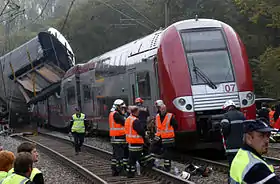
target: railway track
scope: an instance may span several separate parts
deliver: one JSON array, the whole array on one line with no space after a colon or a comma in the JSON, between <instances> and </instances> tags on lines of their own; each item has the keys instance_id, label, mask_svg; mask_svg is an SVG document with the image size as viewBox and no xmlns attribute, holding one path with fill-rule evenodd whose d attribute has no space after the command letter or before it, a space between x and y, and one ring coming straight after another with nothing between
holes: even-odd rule
<instances>
[{"instance_id":1,"label":"railway track","mask_svg":"<svg viewBox=\"0 0 280 184\"><path fill-rule=\"evenodd\" d=\"M65 165L72 168L76 171L84 178L90 183L99 183L103 184L107 183L114 184L131 184L135 183L140 184L147 184L151 183L160 184L177 184L186 183L190 184L194 184L193 182L185 180L171 174L155 168L151 169L141 170L141 175L134 178L129 178L122 176L112 177L111 174L110 161L112 153L106 151L92 146L86 145L82 148L82 153L75 155L72 142L69 140L59 137L47 134L40 134L37 136L24 137L22 136L15 136L19 139L36 143L38 148L50 155L61 162Z\"/></svg>"}]
</instances>

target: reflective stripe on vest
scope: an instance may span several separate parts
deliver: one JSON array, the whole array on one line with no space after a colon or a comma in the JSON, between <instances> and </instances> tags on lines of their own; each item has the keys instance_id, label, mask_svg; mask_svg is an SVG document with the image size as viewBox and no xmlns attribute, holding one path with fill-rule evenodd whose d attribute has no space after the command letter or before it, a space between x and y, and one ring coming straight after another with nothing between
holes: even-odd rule
<instances>
[{"instance_id":1,"label":"reflective stripe on vest","mask_svg":"<svg viewBox=\"0 0 280 184\"><path fill-rule=\"evenodd\" d=\"M172 116L172 113L167 113L164 118L163 122L161 122L160 117L159 113L158 115L157 113L156 120L156 127L157 125L156 136L162 137L160 138L164 139L169 138L174 138L175 136L173 127L170 124Z\"/></svg>"},{"instance_id":2,"label":"reflective stripe on vest","mask_svg":"<svg viewBox=\"0 0 280 184\"><path fill-rule=\"evenodd\" d=\"M226 153L234 153L238 152L239 149L226 149Z\"/></svg>"},{"instance_id":3,"label":"reflective stripe on vest","mask_svg":"<svg viewBox=\"0 0 280 184\"><path fill-rule=\"evenodd\" d=\"M29 181L30 181L29 179L23 176L17 174L13 174L9 176L0 182L0 184L24 184L28 182Z\"/></svg>"},{"instance_id":4,"label":"reflective stripe on vest","mask_svg":"<svg viewBox=\"0 0 280 184\"><path fill-rule=\"evenodd\" d=\"M114 114L118 111L112 111L114 112L110 112L109 116L109 120L110 134L111 138L113 136L121 136L125 135L125 127L120 124L117 124L114 119Z\"/></svg>"},{"instance_id":5,"label":"reflective stripe on vest","mask_svg":"<svg viewBox=\"0 0 280 184\"><path fill-rule=\"evenodd\" d=\"M272 173L272 174L257 183L265 183L262 181L266 181L275 176L273 166L269 165L264 161L252 153L248 151L241 149L240 148L232 162L232 164L230 170L230 183L233 184L239 184L244 183L244 178L249 171L255 164L262 163L267 166Z\"/></svg>"},{"instance_id":6,"label":"reflective stripe on vest","mask_svg":"<svg viewBox=\"0 0 280 184\"><path fill-rule=\"evenodd\" d=\"M75 113L72 117L74 122L73 123L71 130L73 132L81 133L85 133L85 126L84 124L85 114L81 113L80 116L80 117L79 119Z\"/></svg>"},{"instance_id":7,"label":"reflective stripe on vest","mask_svg":"<svg viewBox=\"0 0 280 184\"><path fill-rule=\"evenodd\" d=\"M138 133L133 129L133 125L135 121L137 118L131 115L131 116L128 117L125 122L125 129L126 139L127 143L132 144L144 144L144 138L143 140L142 136L138 135Z\"/></svg>"},{"instance_id":8,"label":"reflective stripe on vest","mask_svg":"<svg viewBox=\"0 0 280 184\"><path fill-rule=\"evenodd\" d=\"M38 169L36 168L35 168L33 168L30 176L30 180L33 181L33 180L37 173L38 174L42 172ZM8 175L9 176L13 174L14 172L14 168L13 168L9 170Z\"/></svg>"}]
</instances>

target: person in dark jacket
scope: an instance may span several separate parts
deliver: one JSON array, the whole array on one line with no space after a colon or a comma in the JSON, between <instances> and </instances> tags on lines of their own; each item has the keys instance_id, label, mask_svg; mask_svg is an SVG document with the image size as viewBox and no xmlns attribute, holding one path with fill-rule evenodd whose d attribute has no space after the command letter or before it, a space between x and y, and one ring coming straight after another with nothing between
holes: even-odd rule
<instances>
[{"instance_id":1,"label":"person in dark jacket","mask_svg":"<svg viewBox=\"0 0 280 184\"><path fill-rule=\"evenodd\" d=\"M226 143L226 151L225 149L226 154L229 164L230 165L234 157L238 150L242 145L243 139L242 141L243 134L242 130L243 126L243 121L246 120L244 114L236 109L236 105L235 104L232 100L227 100L229 101L226 101L223 107L223 109L227 111L224 115L222 120L221 123L222 132L224 136Z\"/></svg>"},{"instance_id":2,"label":"person in dark jacket","mask_svg":"<svg viewBox=\"0 0 280 184\"><path fill-rule=\"evenodd\" d=\"M268 164L261 155L268 153L269 138L273 129L269 127L266 123L259 119L255 120L248 120L244 121L244 126L243 130L244 134L244 143L233 160L230 169L230 184L245 183L260 183L265 184L280 184L279 180L274 172L273 166Z\"/></svg>"},{"instance_id":3,"label":"person in dark jacket","mask_svg":"<svg viewBox=\"0 0 280 184\"><path fill-rule=\"evenodd\" d=\"M258 117L260 118L264 118L266 123L269 124L269 119L270 121L269 114L270 111L269 111L267 103L263 102L265 103L262 103L261 108L262 109L258 110Z\"/></svg>"},{"instance_id":4,"label":"person in dark jacket","mask_svg":"<svg viewBox=\"0 0 280 184\"><path fill-rule=\"evenodd\" d=\"M147 107L143 106L144 100L141 98L136 98L135 100L135 104L138 108L139 110L139 119L142 123L146 125L149 117L150 115L149 111Z\"/></svg>"}]
</instances>

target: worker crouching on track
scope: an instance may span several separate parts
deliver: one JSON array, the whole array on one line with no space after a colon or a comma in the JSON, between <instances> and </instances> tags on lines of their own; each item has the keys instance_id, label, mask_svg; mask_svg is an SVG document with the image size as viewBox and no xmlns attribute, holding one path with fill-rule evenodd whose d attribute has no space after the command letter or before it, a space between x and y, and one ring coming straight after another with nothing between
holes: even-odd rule
<instances>
[{"instance_id":1,"label":"worker crouching on track","mask_svg":"<svg viewBox=\"0 0 280 184\"><path fill-rule=\"evenodd\" d=\"M249 183L272 184L280 184L280 182L275 175L273 166L268 164L263 160L262 155L268 152L269 139L271 132L273 129L268 126L264 121L258 119L256 120L248 120L244 121L244 145L239 150L232 162L230 169L230 183L233 184Z\"/></svg>"},{"instance_id":2,"label":"worker crouching on track","mask_svg":"<svg viewBox=\"0 0 280 184\"><path fill-rule=\"evenodd\" d=\"M76 155L78 155L81 151L81 147L83 144L85 136L86 124L86 118L85 114L81 113L79 108L77 107L75 108L76 112L76 113L72 115L72 119L70 122L70 126L71 132L74 138L74 142Z\"/></svg>"},{"instance_id":3,"label":"worker crouching on track","mask_svg":"<svg viewBox=\"0 0 280 184\"><path fill-rule=\"evenodd\" d=\"M123 159L124 161L126 166L126 162L127 160L128 159L124 158L124 152L126 148L125 131L125 126L124 128L125 120L125 110L126 106L123 100L119 99L118 99L114 101L113 106L109 115L109 122L111 142L113 149L113 156L111 162L112 176L116 176L120 175L123 170L124 166L123 165Z\"/></svg>"},{"instance_id":4,"label":"worker crouching on track","mask_svg":"<svg viewBox=\"0 0 280 184\"><path fill-rule=\"evenodd\" d=\"M32 182L28 179L31 178L33 167L33 159L31 154L27 152L20 152L16 157L14 164L14 173L5 178L4 180L0 181L0 184L34 184L34 182Z\"/></svg>"},{"instance_id":5,"label":"worker crouching on track","mask_svg":"<svg viewBox=\"0 0 280 184\"><path fill-rule=\"evenodd\" d=\"M38 158L39 156L37 151L36 148L35 144L29 142L25 142L21 144L20 144L17 149L17 153L19 154L20 153L27 152L31 154L34 163L38 162ZM38 169L36 168L32 168L32 171L30 176L30 180L35 184L44 184L44 180L42 172ZM12 175L14 173L14 169L11 169L8 173L8 175Z\"/></svg>"},{"instance_id":6,"label":"worker crouching on track","mask_svg":"<svg viewBox=\"0 0 280 184\"><path fill-rule=\"evenodd\" d=\"M175 143L175 134L174 130L176 130L178 126L177 122L173 114L167 112L165 104L160 104L160 111L161 112L156 115L156 123L155 121L156 127L156 132L154 140L158 143L154 145L159 145L162 149L162 155L164 159L164 165L165 171L170 171L171 169L171 161L169 158L168 153L169 155L169 150L173 148Z\"/></svg>"},{"instance_id":7,"label":"worker crouching on track","mask_svg":"<svg viewBox=\"0 0 280 184\"><path fill-rule=\"evenodd\" d=\"M8 176L8 172L11 168L12 169L15 158L14 154L12 152L8 151L0 151L0 181Z\"/></svg>"},{"instance_id":8,"label":"worker crouching on track","mask_svg":"<svg viewBox=\"0 0 280 184\"><path fill-rule=\"evenodd\" d=\"M145 134L145 130L143 125L138 118L139 114L139 108L136 106L131 106L130 109L131 113L129 117L126 119L125 124L126 142L128 143L129 155L129 159L127 169L127 177L130 178L135 176L136 168L136 163L138 160L139 164L142 156L144 141Z\"/></svg>"}]
</instances>

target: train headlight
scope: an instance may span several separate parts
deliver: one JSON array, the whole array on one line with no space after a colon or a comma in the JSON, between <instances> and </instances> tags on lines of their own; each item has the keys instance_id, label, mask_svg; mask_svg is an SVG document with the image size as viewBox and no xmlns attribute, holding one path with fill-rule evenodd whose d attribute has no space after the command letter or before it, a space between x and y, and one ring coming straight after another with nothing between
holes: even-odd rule
<instances>
[{"instance_id":1,"label":"train headlight","mask_svg":"<svg viewBox=\"0 0 280 184\"><path fill-rule=\"evenodd\" d=\"M180 96L182 97L178 97L173 100L173 103L176 108L177 109L183 112L194 112L193 101L193 97L191 96Z\"/></svg>"},{"instance_id":2,"label":"train headlight","mask_svg":"<svg viewBox=\"0 0 280 184\"><path fill-rule=\"evenodd\" d=\"M249 93L246 95L246 99L250 101L250 99L251 101L254 97L253 93Z\"/></svg>"},{"instance_id":3,"label":"train headlight","mask_svg":"<svg viewBox=\"0 0 280 184\"><path fill-rule=\"evenodd\" d=\"M242 105L246 106L248 104L248 100L244 99L242 101Z\"/></svg>"},{"instance_id":4,"label":"train headlight","mask_svg":"<svg viewBox=\"0 0 280 184\"><path fill-rule=\"evenodd\" d=\"M181 97L178 101L178 103L182 106L184 106L186 104L186 100L182 98Z\"/></svg>"},{"instance_id":5,"label":"train headlight","mask_svg":"<svg viewBox=\"0 0 280 184\"><path fill-rule=\"evenodd\" d=\"M192 105L188 104L187 103L186 108L187 110L191 110L192 109Z\"/></svg>"},{"instance_id":6,"label":"train headlight","mask_svg":"<svg viewBox=\"0 0 280 184\"><path fill-rule=\"evenodd\" d=\"M246 91L242 92L239 92L240 107L243 108L248 107L254 104L255 100L255 96L253 92L251 91Z\"/></svg>"}]
</instances>

